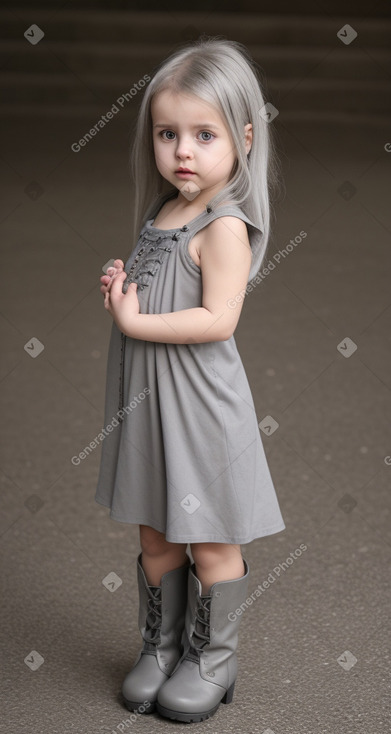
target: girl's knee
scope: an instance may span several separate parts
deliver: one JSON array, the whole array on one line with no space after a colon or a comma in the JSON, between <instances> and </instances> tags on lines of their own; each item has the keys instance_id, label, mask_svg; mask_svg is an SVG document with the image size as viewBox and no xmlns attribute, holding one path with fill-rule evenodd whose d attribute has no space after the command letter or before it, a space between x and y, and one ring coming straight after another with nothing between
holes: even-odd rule
<instances>
[{"instance_id":1,"label":"girl's knee","mask_svg":"<svg viewBox=\"0 0 391 734\"><path fill-rule=\"evenodd\" d=\"M157 531L153 528L148 526L140 525L140 543L142 552L143 552L150 556L158 556L167 551L169 545L164 534Z\"/></svg>"},{"instance_id":2,"label":"girl's knee","mask_svg":"<svg viewBox=\"0 0 391 734\"><path fill-rule=\"evenodd\" d=\"M218 543L195 543L191 545L191 550L192 556L197 567L202 568L208 568L214 565L226 562L230 562L235 556L237 553L241 558L241 550L239 545L224 544Z\"/></svg>"}]
</instances>

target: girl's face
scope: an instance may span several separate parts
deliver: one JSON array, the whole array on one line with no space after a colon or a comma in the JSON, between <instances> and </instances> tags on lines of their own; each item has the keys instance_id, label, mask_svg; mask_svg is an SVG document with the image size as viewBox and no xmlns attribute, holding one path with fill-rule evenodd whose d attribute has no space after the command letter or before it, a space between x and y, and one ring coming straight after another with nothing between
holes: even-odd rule
<instances>
[{"instance_id":1,"label":"girl's face","mask_svg":"<svg viewBox=\"0 0 391 734\"><path fill-rule=\"evenodd\" d=\"M220 191L231 178L231 174L236 158L236 151L230 133L218 111L210 104L192 95L177 94L169 90L163 90L154 96L151 103L152 131L156 165L162 177L184 192L188 191L193 193L184 197L193 199L202 192L202 199L207 201ZM193 172L180 175L178 168L186 168Z\"/></svg>"}]
</instances>

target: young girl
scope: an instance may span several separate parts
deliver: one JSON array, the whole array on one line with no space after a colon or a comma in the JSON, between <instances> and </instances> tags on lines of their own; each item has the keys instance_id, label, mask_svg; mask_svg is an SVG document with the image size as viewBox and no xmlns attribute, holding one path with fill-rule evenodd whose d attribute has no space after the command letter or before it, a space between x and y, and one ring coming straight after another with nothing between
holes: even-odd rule
<instances>
[{"instance_id":1,"label":"young girl","mask_svg":"<svg viewBox=\"0 0 391 734\"><path fill-rule=\"evenodd\" d=\"M122 691L127 708L187 722L201 721L214 714L220 703L231 703L237 672L238 628L247 594L249 569L239 547L256 538L276 533L285 528L264 452L250 388L233 335L239 319L247 285L261 267L269 236L269 184L276 170L257 68L242 44L219 37L202 37L176 52L157 69L144 95L138 116L132 160L136 194L134 248L126 263L116 259L113 269L101 277L104 305L113 318L107 368L105 423L113 425L102 445L101 463L95 500L110 508L113 520L139 524L141 552L138 558L139 625L144 644L134 666L123 682ZM193 564L185 553L189 543Z\"/></svg>"}]
</instances>

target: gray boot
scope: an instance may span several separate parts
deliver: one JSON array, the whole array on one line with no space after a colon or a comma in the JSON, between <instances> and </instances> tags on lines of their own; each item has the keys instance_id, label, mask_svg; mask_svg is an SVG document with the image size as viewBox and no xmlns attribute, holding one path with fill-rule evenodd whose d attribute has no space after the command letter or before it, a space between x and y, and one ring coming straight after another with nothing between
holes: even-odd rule
<instances>
[{"instance_id":1,"label":"gray boot","mask_svg":"<svg viewBox=\"0 0 391 734\"><path fill-rule=\"evenodd\" d=\"M134 666L125 678L122 687L122 693L126 706L130 710L148 714L155 710L158 691L162 684L168 680L183 652L183 647L181 643L184 626L187 596L187 585L188 571L190 563L188 558L186 565L162 575L161 586L149 586L141 564L141 553L137 561L139 600L139 627L144 643Z\"/></svg>"},{"instance_id":2,"label":"gray boot","mask_svg":"<svg viewBox=\"0 0 391 734\"><path fill-rule=\"evenodd\" d=\"M201 596L202 586L195 574L195 564L190 567L188 585L188 601L186 613L184 653L170 678L158 691L157 710L161 715L171 719L187 722L200 722L214 714L221 703L229 704L232 700L237 670L236 650L238 642L238 630L241 616L234 613L246 599L247 593L249 570L247 563L244 559L245 575L238 579L214 583L208 595Z\"/></svg>"}]
</instances>

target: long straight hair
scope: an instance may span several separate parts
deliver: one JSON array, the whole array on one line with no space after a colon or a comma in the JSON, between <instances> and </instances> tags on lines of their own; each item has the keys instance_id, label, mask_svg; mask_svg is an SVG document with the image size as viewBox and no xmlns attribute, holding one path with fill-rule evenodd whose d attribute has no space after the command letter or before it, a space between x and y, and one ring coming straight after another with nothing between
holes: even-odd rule
<instances>
[{"instance_id":1,"label":"long straight hair","mask_svg":"<svg viewBox=\"0 0 391 734\"><path fill-rule=\"evenodd\" d=\"M172 55L158 65L144 94L136 120L134 140L130 158L130 168L135 187L133 247L136 245L141 229L160 200L177 190L172 184L164 179L156 167L153 143L151 102L154 95L164 90L196 96L212 105L222 116L231 134L235 146L237 159L233 167L230 180L207 204L214 210L220 203L229 201L239 206L244 213L263 233L258 250L257 267L261 265L266 251L269 238L271 214L270 191L277 184L279 164L270 128L263 110L265 103L259 69L242 43L217 36L202 35L197 40L175 50ZM248 155L245 148L244 126L252 122L252 145Z\"/></svg>"}]
</instances>

